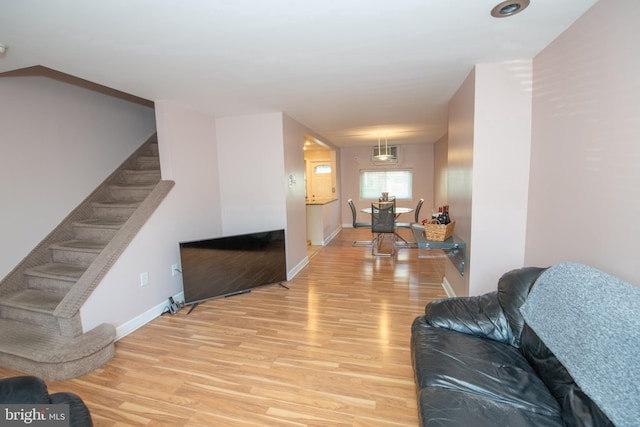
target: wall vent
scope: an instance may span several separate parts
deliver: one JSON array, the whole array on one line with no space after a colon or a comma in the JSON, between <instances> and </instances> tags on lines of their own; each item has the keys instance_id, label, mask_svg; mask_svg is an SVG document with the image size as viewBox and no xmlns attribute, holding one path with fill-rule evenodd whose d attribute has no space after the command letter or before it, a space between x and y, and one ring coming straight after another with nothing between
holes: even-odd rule
<instances>
[{"instance_id":1,"label":"wall vent","mask_svg":"<svg viewBox=\"0 0 640 427\"><path fill-rule=\"evenodd\" d=\"M380 152L377 146L372 148L372 162L375 164L397 164L398 160L398 146L389 146L386 148L383 146L380 147ZM378 156L380 153L384 155L387 151L390 157L388 159L384 160L379 159Z\"/></svg>"}]
</instances>

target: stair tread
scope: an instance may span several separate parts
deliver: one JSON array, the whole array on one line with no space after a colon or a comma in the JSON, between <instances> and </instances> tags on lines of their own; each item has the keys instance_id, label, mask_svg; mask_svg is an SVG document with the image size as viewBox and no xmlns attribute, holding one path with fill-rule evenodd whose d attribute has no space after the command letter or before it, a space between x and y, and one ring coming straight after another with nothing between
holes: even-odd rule
<instances>
[{"instance_id":1,"label":"stair tread","mask_svg":"<svg viewBox=\"0 0 640 427\"><path fill-rule=\"evenodd\" d=\"M155 184L113 184L109 187L116 189L141 190L145 190L152 191L155 186Z\"/></svg>"},{"instance_id":2,"label":"stair tread","mask_svg":"<svg viewBox=\"0 0 640 427\"><path fill-rule=\"evenodd\" d=\"M99 253L105 248L107 243L102 241L94 240L85 240L75 239L77 240L72 240L60 242L51 245L52 249L66 250L71 251L86 252Z\"/></svg>"},{"instance_id":3,"label":"stair tread","mask_svg":"<svg viewBox=\"0 0 640 427\"><path fill-rule=\"evenodd\" d=\"M75 226L86 227L114 228L120 228L126 221L126 219L120 218L93 218L89 219L78 221L74 223Z\"/></svg>"},{"instance_id":4,"label":"stair tread","mask_svg":"<svg viewBox=\"0 0 640 427\"><path fill-rule=\"evenodd\" d=\"M156 175L156 174L160 174L160 169L126 169L122 172L130 174L147 174L147 175L151 174Z\"/></svg>"},{"instance_id":5,"label":"stair tread","mask_svg":"<svg viewBox=\"0 0 640 427\"><path fill-rule=\"evenodd\" d=\"M63 337L53 333L49 330L21 322L7 319L0 319L0 353L9 354L42 363L59 363L78 360L97 351L112 343L115 337L115 328L111 325L102 325L77 337Z\"/></svg>"},{"instance_id":6,"label":"stair tread","mask_svg":"<svg viewBox=\"0 0 640 427\"><path fill-rule=\"evenodd\" d=\"M105 201L93 202L94 206L100 206L117 207L121 206L122 207L135 207L139 206L141 202L139 201L132 201L104 200Z\"/></svg>"},{"instance_id":7,"label":"stair tread","mask_svg":"<svg viewBox=\"0 0 640 427\"><path fill-rule=\"evenodd\" d=\"M1 305L15 307L19 308L47 314L52 314L64 297L64 295L43 291L32 289L24 289L5 296L0 302Z\"/></svg>"},{"instance_id":8,"label":"stair tread","mask_svg":"<svg viewBox=\"0 0 640 427\"><path fill-rule=\"evenodd\" d=\"M79 279L82 275L86 271L87 267L75 264L61 263L54 263L46 263L30 268L25 271L26 275L45 277L54 279L74 281Z\"/></svg>"}]
</instances>

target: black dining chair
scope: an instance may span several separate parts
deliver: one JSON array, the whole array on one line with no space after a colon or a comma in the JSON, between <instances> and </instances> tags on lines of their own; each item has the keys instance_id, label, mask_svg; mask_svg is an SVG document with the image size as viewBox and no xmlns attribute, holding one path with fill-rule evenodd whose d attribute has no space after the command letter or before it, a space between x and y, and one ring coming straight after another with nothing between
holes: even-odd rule
<instances>
[{"instance_id":1,"label":"black dining chair","mask_svg":"<svg viewBox=\"0 0 640 427\"><path fill-rule=\"evenodd\" d=\"M352 220L353 228L367 228L371 227L371 222L358 222L357 219L357 212L354 203L352 199L348 199L348 204L351 210L352 214Z\"/></svg>"},{"instance_id":2,"label":"black dining chair","mask_svg":"<svg viewBox=\"0 0 640 427\"><path fill-rule=\"evenodd\" d=\"M414 211L414 216L415 222L413 223L418 223L420 222L419 218L419 214L422 206L425 200L421 198L417 204L417 205ZM397 224L396 222L396 227L401 228L411 228L412 223L408 222L401 222L403 223L398 222Z\"/></svg>"},{"instance_id":3,"label":"black dining chair","mask_svg":"<svg viewBox=\"0 0 640 427\"><path fill-rule=\"evenodd\" d=\"M348 199L348 204L351 210L352 214L352 220L353 228L370 228L372 224L371 222L357 222L357 213L356 208L352 199ZM371 240L365 240L363 241L357 240L352 242L352 246L368 246L372 245L373 241Z\"/></svg>"},{"instance_id":4,"label":"black dining chair","mask_svg":"<svg viewBox=\"0 0 640 427\"><path fill-rule=\"evenodd\" d=\"M378 256L392 256L395 251L396 226L395 219L395 203L372 203L371 207L372 213L372 223L371 228L373 236L372 254ZM381 251L386 235L390 235L391 239L391 252L383 252Z\"/></svg>"}]
</instances>

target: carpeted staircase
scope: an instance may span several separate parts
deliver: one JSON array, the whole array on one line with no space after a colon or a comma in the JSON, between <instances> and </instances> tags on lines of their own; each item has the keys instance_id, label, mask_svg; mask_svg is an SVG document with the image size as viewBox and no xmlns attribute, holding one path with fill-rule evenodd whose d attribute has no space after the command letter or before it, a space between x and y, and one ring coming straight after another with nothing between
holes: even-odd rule
<instances>
[{"instance_id":1,"label":"carpeted staircase","mask_svg":"<svg viewBox=\"0 0 640 427\"><path fill-rule=\"evenodd\" d=\"M111 359L114 353L115 326L103 324L89 331L83 331L80 316L80 308L116 260L173 186L173 181L161 181L157 141L154 135L115 171L0 282L0 365L51 380L74 378L95 370Z\"/></svg>"}]
</instances>

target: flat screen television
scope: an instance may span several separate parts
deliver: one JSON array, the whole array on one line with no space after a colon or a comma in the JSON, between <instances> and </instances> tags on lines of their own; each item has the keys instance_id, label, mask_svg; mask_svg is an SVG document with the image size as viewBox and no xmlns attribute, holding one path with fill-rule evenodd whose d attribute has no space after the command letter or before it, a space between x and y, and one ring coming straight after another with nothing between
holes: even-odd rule
<instances>
[{"instance_id":1,"label":"flat screen television","mask_svg":"<svg viewBox=\"0 0 640 427\"><path fill-rule=\"evenodd\" d=\"M256 287L286 281L286 267L285 236L284 230L268 231L179 243L185 305L196 304L214 298L245 292Z\"/></svg>"}]
</instances>

